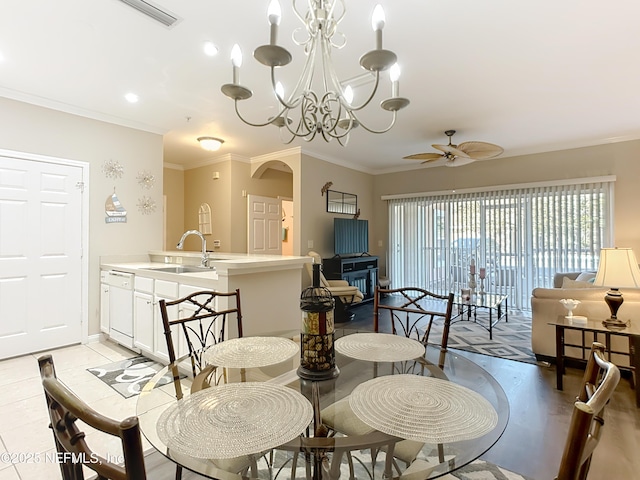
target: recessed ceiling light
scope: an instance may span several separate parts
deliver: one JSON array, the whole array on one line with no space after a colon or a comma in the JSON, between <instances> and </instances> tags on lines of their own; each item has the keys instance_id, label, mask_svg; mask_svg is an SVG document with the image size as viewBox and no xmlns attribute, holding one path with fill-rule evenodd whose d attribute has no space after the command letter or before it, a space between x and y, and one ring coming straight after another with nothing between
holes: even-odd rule
<instances>
[{"instance_id":1,"label":"recessed ceiling light","mask_svg":"<svg viewBox=\"0 0 640 480\"><path fill-rule=\"evenodd\" d=\"M133 103L134 103L138 102L139 98L138 95L137 95L133 93L127 93L125 96L125 98L128 102Z\"/></svg>"},{"instance_id":2,"label":"recessed ceiling light","mask_svg":"<svg viewBox=\"0 0 640 480\"><path fill-rule=\"evenodd\" d=\"M203 49L205 54L209 56L216 56L219 50L217 46L212 42L207 40L204 44Z\"/></svg>"}]
</instances>

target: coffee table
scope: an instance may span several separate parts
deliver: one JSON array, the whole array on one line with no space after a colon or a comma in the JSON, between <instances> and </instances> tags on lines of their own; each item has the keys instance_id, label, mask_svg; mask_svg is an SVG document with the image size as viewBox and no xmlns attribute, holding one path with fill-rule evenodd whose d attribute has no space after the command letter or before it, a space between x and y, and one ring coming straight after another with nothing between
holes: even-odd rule
<instances>
[{"instance_id":1,"label":"coffee table","mask_svg":"<svg viewBox=\"0 0 640 480\"><path fill-rule=\"evenodd\" d=\"M458 305L458 312L452 318L451 324L463 321L470 321L475 323L486 329L489 333L489 337L492 341L493 328L503 317L508 323L508 295L503 295L491 293L473 293L469 299L465 299L460 295L456 295L454 299L454 305ZM488 323L483 322L482 319L478 320L477 313L478 309L484 309L488 310Z\"/></svg>"}]
</instances>

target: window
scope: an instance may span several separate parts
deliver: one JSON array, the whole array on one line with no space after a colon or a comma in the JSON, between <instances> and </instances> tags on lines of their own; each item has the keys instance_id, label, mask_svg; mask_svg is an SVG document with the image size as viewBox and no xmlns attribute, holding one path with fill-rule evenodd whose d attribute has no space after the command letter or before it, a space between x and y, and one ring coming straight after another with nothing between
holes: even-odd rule
<instances>
[{"instance_id":1,"label":"window","mask_svg":"<svg viewBox=\"0 0 640 480\"><path fill-rule=\"evenodd\" d=\"M585 179L559 184L540 184L503 187L496 191L470 191L454 194L442 193L408 197L382 197L389 202L389 274L396 286L418 286L441 293L449 291L457 292L468 285L471 258L478 268L486 268L485 291L509 295L509 306L526 310L530 308L530 297L533 287L552 286L554 273L562 271L597 270L600 248L611 245L612 217L611 212L614 176L598 179Z\"/></svg>"}]
</instances>

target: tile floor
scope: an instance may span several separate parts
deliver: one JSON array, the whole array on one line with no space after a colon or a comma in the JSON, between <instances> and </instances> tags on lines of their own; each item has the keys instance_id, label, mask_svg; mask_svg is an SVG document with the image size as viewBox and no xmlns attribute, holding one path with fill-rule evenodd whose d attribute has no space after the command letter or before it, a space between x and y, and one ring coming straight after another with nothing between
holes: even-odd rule
<instances>
[{"instance_id":1,"label":"tile floor","mask_svg":"<svg viewBox=\"0 0 640 480\"><path fill-rule=\"evenodd\" d=\"M0 361L0 406L4 414L0 424L0 480L52 480L61 478L58 465L50 462L30 463L2 463L3 455L10 453L40 454L41 459L55 451L36 359L44 353L52 353L58 376L80 397L101 413L114 418L123 418L135 414L137 397L126 399L87 371L88 368L132 357L134 353L111 342L81 345ZM536 479L552 479L557 470L570 416L570 408L582 377L582 371L571 369L567 370L565 392L555 390L555 369L463 352L495 377L506 391L511 407L511 418L504 436L481 458ZM636 475L640 468L640 458L637 454L640 443L640 409L635 408L634 393L628 380L622 380L607 411L607 423L601 444L595 454L590 477L595 480L602 478L623 479L640 478ZM175 466L158 454L149 456L147 466L149 478L155 480L174 478ZM99 438L100 432L88 433L91 444L104 452L119 453L118 440L109 437ZM155 450L143 439L144 449ZM172 400L171 393L167 393L167 402Z\"/></svg>"},{"instance_id":2,"label":"tile floor","mask_svg":"<svg viewBox=\"0 0 640 480\"><path fill-rule=\"evenodd\" d=\"M0 480L33 479L61 479L59 465L48 460L46 455L55 453L52 434L48 428L49 419L40 380L37 358L46 353L52 353L57 376L82 399L102 414L121 419L135 414L137 396L126 399L85 369L132 357L136 354L111 342L101 342L67 347L51 351L0 361L0 407L5 414L0 424ZM117 455L121 450L117 440L97 432L87 433L90 442L95 449ZM40 463L28 462L7 463L6 454L39 454ZM152 447L143 439L145 450Z\"/></svg>"}]
</instances>

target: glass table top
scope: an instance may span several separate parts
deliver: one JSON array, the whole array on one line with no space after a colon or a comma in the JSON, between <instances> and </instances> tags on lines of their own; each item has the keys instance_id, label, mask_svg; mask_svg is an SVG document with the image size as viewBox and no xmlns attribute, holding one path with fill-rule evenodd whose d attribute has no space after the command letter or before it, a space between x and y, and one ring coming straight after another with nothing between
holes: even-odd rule
<instances>
[{"instance_id":1,"label":"glass table top","mask_svg":"<svg viewBox=\"0 0 640 480\"><path fill-rule=\"evenodd\" d=\"M440 360L440 347L428 345L425 353L409 361L389 362L361 360L336 352L337 378L318 381L305 380L297 376L299 354L276 364L257 368L207 368L194 379L191 373L191 357L187 355L161 370L144 388L137 401L137 413L142 433L158 451L174 462L207 478L240 479L239 468L252 465L251 478L292 478L292 465L297 461L296 478L312 477L322 468L329 478L337 478L347 468L347 456L361 460L355 465L371 470L371 449L382 449L377 459L374 475L397 478L399 473L385 455L401 442L408 440L371 428L366 433L348 436L338 433L325 437L327 430L322 422L322 411L342 400L350 400L352 391L376 388L371 382L393 385L382 377L393 375L417 375L431 380L423 382L430 390L451 382L451 388L441 388L444 398L449 391L456 392L442 405L430 405L433 391L415 392L408 390L405 396L417 396L424 404L429 422L438 422L447 410L474 403L473 396L478 395L485 411L479 410L468 416L484 422L484 429L464 440L448 441L449 435L433 437L446 440L441 444L430 443L430 437L418 441L423 444L418 457L423 467L416 478L438 478L473 461L493 446L505 430L509 416L509 405L504 391L494 378L474 362L451 351L446 353L442 368L438 367ZM181 448L172 448L171 436L166 434L194 423L201 428L235 428L249 432L245 442L236 440L240 453L234 458L207 459L207 451L194 441L193 453L184 443ZM274 442L261 444L255 440L264 429ZM257 403L264 413L242 415L243 409L254 412L252 401ZM165 374L175 379L167 385L155 386ZM309 421L309 409L300 403L300 397L306 398L311 406L313 420ZM295 405L291 415L286 414L288 408L279 404L288 401ZM341 328L336 333L336 338L355 333ZM464 422L453 427L443 421L443 429L464 428ZM273 334L278 337L297 338L288 332ZM236 399L227 399L230 391L240 392ZM461 402L459 396L468 393L470 401ZM292 390L290 395L282 396L282 387ZM397 394L395 386L384 398ZM252 452L247 445L251 443L258 451ZM294 432L282 432L288 428L296 428ZM191 441L186 434L180 441ZM396 462L403 471L404 462ZM241 383L247 383L246 388L238 388ZM299 412L300 418L290 417ZM182 398L177 400L176 390ZM417 436L421 429L415 428ZM216 422L226 423L221 427ZM272 457L273 463L265 460Z\"/></svg>"}]
</instances>

